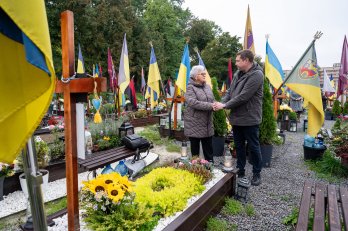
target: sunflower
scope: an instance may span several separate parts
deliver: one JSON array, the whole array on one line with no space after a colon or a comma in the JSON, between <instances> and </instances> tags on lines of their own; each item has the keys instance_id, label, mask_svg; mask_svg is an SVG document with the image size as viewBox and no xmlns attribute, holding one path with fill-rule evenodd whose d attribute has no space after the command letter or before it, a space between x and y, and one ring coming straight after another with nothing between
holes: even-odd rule
<instances>
[{"instance_id":1,"label":"sunflower","mask_svg":"<svg viewBox=\"0 0 348 231\"><path fill-rule=\"evenodd\" d=\"M88 189L90 191L95 194L97 193L95 192L102 191L106 191L107 189L107 184L105 184L104 180L99 178L97 178L93 180L86 184L84 183L85 185Z\"/></svg>"},{"instance_id":2,"label":"sunflower","mask_svg":"<svg viewBox=\"0 0 348 231\"><path fill-rule=\"evenodd\" d=\"M108 195L108 197L112 200L114 201L112 202L117 202L121 200L124 196L125 193L119 185L114 185L116 184L112 185L112 187L108 187L107 191Z\"/></svg>"}]
</instances>

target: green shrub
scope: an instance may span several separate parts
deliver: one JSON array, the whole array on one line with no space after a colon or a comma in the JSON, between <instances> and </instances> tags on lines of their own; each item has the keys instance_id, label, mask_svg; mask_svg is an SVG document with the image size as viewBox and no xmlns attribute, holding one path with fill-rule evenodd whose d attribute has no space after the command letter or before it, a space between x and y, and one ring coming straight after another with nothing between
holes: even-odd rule
<instances>
[{"instance_id":1,"label":"green shrub","mask_svg":"<svg viewBox=\"0 0 348 231\"><path fill-rule=\"evenodd\" d=\"M289 115L289 119L292 120L297 120L297 116L296 112L290 112Z\"/></svg>"},{"instance_id":2,"label":"green shrub","mask_svg":"<svg viewBox=\"0 0 348 231\"><path fill-rule=\"evenodd\" d=\"M263 95L262 116L262 121L260 125L260 134L259 138L260 140L260 144L272 144L272 141L276 135L276 131L277 127L275 117L274 118L273 106L272 95L270 91L269 85L269 81L265 78L263 88Z\"/></svg>"},{"instance_id":3,"label":"green shrub","mask_svg":"<svg viewBox=\"0 0 348 231\"><path fill-rule=\"evenodd\" d=\"M332 112L333 114L337 116L341 114L342 113L342 109L339 101L337 100L335 100L333 105Z\"/></svg>"},{"instance_id":4,"label":"green shrub","mask_svg":"<svg viewBox=\"0 0 348 231\"><path fill-rule=\"evenodd\" d=\"M227 132L226 114L225 114L224 110L220 110L218 111L214 111L213 114L214 133L215 136L225 136ZM211 80L212 80L212 89L215 100L220 102L221 101L221 97L219 94L218 89L218 85L217 80L214 76Z\"/></svg>"},{"instance_id":5,"label":"green shrub","mask_svg":"<svg viewBox=\"0 0 348 231\"><path fill-rule=\"evenodd\" d=\"M347 100L344 104L343 109L343 113L344 115L348 115L348 102Z\"/></svg>"},{"instance_id":6,"label":"green shrub","mask_svg":"<svg viewBox=\"0 0 348 231\"><path fill-rule=\"evenodd\" d=\"M245 206L245 211L247 215L247 216L251 217L249 216L254 216L255 214L255 210L253 205L249 203L248 202Z\"/></svg>"}]
</instances>

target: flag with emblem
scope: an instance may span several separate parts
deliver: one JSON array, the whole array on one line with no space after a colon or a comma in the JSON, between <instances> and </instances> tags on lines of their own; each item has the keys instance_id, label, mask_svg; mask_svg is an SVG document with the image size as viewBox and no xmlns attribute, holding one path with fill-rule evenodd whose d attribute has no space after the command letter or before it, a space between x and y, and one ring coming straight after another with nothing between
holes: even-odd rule
<instances>
[{"instance_id":1,"label":"flag with emblem","mask_svg":"<svg viewBox=\"0 0 348 231\"><path fill-rule=\"evenodd\" d=\"M323 110L318 68L315 47L315 39L313 41L302 56L285 81L285 85L289 87L293 91L302 96L307 103L308 101L308 134L312 136L316 136L322 125L324 121L324 112Z\"/></svg>"},{"instance_id":2,"label":"flag with emblem","mask_svg":"<svg viewBox=\"0 0 348 231\"><path fill-rule=\"evenodd\" d=\"M253 35L251 22L250 15L249 5L248 4L247 16L244 39L243 49L248 49L252 51L255 55L255 51Z\"/></svg>"}]
</instances>

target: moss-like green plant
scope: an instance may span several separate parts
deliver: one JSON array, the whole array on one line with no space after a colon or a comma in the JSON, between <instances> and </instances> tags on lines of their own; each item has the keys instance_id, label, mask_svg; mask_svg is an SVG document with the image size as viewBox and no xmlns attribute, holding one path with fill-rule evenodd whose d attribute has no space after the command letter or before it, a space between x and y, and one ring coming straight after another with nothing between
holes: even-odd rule
<instances>
[{"instance_id":1,"label":"moss-like green plant","mask_svg":"<svg viewBox=\"0 0 348 231\"><path fill-rule=\"evenodd\" d=\"M247 215L247 216L251 217L249 216L254 216L255 214L255 210L253 205L249 203L248 202L245 206L245 212Z\"/></svg>"},{"instance_id":2,"label":"moss-like green plant","mask_svg":"<svg viewBox=\"0 0 348 231\"><path fill-rule=\"evenodd\" d=\"M212 216L207 222L207 231L232 231L237 230L238 226L235 224L229 225L227 221L218 218L214 218Z\"/></svg>"},{"instance_id":3,"label":"moss-like green plant","mask_svg":"<svg viewBox=\"0 0 348 231\"><path fill-rule=\"evenodd\" d=\"M242 213L244 209L243 210L243 206L240 201L230 198L226 198L224 207L222 209L222 213L226 215L237 215Z\"/></svg>"},{"instance_id":4,"label":"moss-like green plant","mask_svg":"<svg viewBox=\"0 0 348 231\"><path fill-rule=\"evenodd\" d=\"M185 207L189 198L202 192L205 188L197 177L193 174L187 171L182 170L169 167L164 168L159 168L155 169L148 174L138 179L135 183L134 189L135 195L135 202L146 206L155 210L155 212L164 216L169 216L179 211L182 211Z\"/></svg>"},{"instance_id":5,"label":"moss-like green plant","mask_svg":"<svg viewBox=\"0 0 348 231\"><path fill-rule=\"evenodd\" d=\"M277 129L276 120L273 111L273 106L272 95L270 91L269 85L269 81L265 78L264 82L263 91L263 95L262 116L262 121L260 125L260 134L259 138L260 140L260 144L272 144L272 141L276 135L276 127Z\"/></svg>"},{"instance_id":6,"label":"moss-like green plant","mask_svg":"<svg viewBox=\"0 0 348 231\"><path fill-rule=\"evenodd\" d=\"M340 103L340 101L339 100L335 100L333 105L332 112L333 114L337 116L341 114L342 113L342 109Z\"/></svg>"},{"instance_id":7,"label":"moss-like green plant","mask_svg":"<svg viewBox=\"0 0 348 231\"><path fill-rule=\"evenodd\" d=\"M217 136L225 136L227 132L226 114L225 113L223 110L221 110L213 112L213 117L214 131L214 135ZM221 97L219 94L218 89L218 85L217 80L214 76L211 80L212 82L212 89L215 100L220 102L221 101Z\"/></svg>"}]
</instances>

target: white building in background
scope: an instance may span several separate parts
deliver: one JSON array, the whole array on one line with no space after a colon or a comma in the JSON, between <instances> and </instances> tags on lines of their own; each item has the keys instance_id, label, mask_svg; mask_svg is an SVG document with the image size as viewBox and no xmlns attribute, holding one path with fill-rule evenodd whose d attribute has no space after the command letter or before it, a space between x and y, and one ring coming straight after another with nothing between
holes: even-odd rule
<instances>
[{"instance_id":1,"label":"white building in background","mask_svg":"<svg viewBox=\"0 0 348 231\"><path fill-rule=\"evenodd\" d=\"M323 73L324 69L325 69L329 78L330 78L331 74L334 80L335 86L333 87L337 88L338 79L339 77L339 73L340 63L334 63L332 67L318 67L320 68L319 70L320 78L320 82L321 88L323 85ZM289 73L290 75L291 70L284 70L284 71L285 79Z\"/></svg>"}]
</instances>

